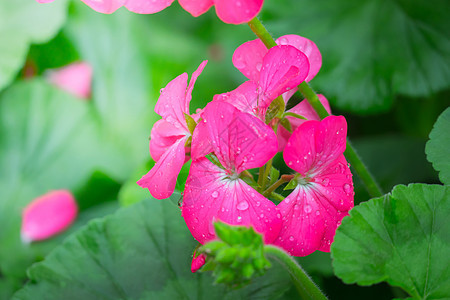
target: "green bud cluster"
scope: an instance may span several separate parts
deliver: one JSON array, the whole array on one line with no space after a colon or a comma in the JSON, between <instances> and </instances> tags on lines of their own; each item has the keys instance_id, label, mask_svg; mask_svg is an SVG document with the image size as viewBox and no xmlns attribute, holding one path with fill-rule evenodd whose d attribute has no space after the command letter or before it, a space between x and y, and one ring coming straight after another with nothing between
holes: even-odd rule
<instances>
[{"instance_id":1,"label":"green bud cluster","mask_svg":"<svg viewBox=\"0 0 450 300\"><path fill-rule=\"evenodd\" d=\"M270 262L264 257L264 245L262 236L254 231L253 228L248 228L244 226L231 226L217 221L214 225L216 234L219 240L212 241L202 246L199 250L207 256L206 264L200 271L212 271L216 279L215 283L223 283L232 287L238 288L248 284L253 276L262 276L270 266Z\"/></svg>"}]
</instances>

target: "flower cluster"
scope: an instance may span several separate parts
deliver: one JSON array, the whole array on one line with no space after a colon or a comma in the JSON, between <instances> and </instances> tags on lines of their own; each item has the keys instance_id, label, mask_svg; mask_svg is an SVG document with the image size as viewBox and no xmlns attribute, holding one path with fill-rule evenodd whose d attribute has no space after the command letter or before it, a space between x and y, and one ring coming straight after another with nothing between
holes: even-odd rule
<instances>
[{"instance_id":1,"label":"flower cluster","mask_svg":"<svg viewBox=\"0 0 450 300\"><path fill-rule=\"evenodd\" d=\"M163 119L155 124L151 132L150 153L157 164L137 182L140 186L148 189L155 198L162 199L169 197L174 191L177 177L184 163L192 159L181 208L183 217L193 237L202 244L215 239L214 221L221 221L231 225L251 226L262 235L265 243L278 245L294 256L305 256L317 250L328 251L337 227L342 219L353 206L353 190L352 175L343 153L346 146L347 127L345 118L341 116L329 116L322 121L305 99L288 111L284 111L285 104L295 92L299 84L314 78L321 66L321 55L314 42L299 36L289 35L278 38L276 47L267 50L259 40L248 42L240 46L233 55L233 64L249 79L233 91L217 95L198 114L190 115L189 104L194 84L207 62L203 62L195 72L188 85L188 75L184 73L173 80L163 89L155 110ZM268 186L286 177L265 179L256 181L249 170L260 168L260 178L266 174L273 174L271 159L281 151L287 166L293 171L288 177L292 179L286 188L294 189L285 199ZM282 111L274 115L268 113L276 99L282 103ZM194 258L195 270L204 262L204 257ZM328 100L320 95L321 102L329 110Z\"/></svg>"},{"instance_id":2,"label":"flower cluster","mask_svg":"<svg viewBox=\"0 0 450 300\"><path fill-rule=\"evenodd\" d=\"M179 4L188 12L195 17L197 17L205 13L214 5L218 16L223 22L233 24L239 24L248 22L256 16L262 8L263 0L178 0ZM152 14L163 10L172 4L175 0L81 0L86 4L97 12L108 14L112 13L123 6L130 11L141 14ZM35 0L40 3L47 3L52 2L55 0Z\"/></svg>"}]
</instances>

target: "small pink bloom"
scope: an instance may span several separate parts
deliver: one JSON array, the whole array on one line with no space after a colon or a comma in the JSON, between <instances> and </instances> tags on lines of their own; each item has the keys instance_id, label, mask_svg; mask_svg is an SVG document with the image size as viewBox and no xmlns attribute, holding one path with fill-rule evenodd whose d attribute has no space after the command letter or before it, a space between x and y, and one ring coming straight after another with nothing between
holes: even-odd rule
<instances>
[{"instance_id":1,"label":"small pink bloom","mask_svg":"<svg viewBox=\"0 0 450 300\"><path fill-rule=\"evenodd\" d=\"M287 111L303 116L308 120L320 120L321 119L317 113L309 103L306 99L298 104L294 107ZM280 124L278 127L277 134L279 147L278 152L283 151L288 140L291 135L291 133L282 126ZM290 116L285 117L288 119L292 127L292 131L294 131L302 124L307 120L305 120ZM331 109L328 101L323 95L319 94L318 97L320 101L325 108L330 115L331 113Z\"/></svg>"},{"instance_id":2,"label":"small pink bloom","mask_svg":"<svg viewBox=\"0 0 450 300\"><path fill-rule=\"evenodd\" d=\"M308 121L299 126L293 133L286 146L284 153L284 159L287 165L299 173L298 185L290 195L277 206L283 217L283 227L278 238L275 243L282 247L294 256L305 256L317 250L329 252L334 236L337 227L343 218L353 206L353 188L352 175L343 154L346 146L346 136L347 126L344 116L330 116L321 121Z\"/></svg>"},{"instance_id":3,"label":"small pink bloom","mask_svg":"<svg viewBox=\"0 0 450 300\"><path fill-rule=\"evenodd\" d=\"M203 61L193 74L188 86L188 77L187 73L183 73L167 84L165 88L161 90L161 94L155 107L155 112L160 115L163 119L156 122L151 132L151 137L149 145L151 157L157 162L153 168L137 182L138 185L149 190L153 197L160 199L168 198L174 191L177 177L186 159L189 149L185 149L185 144L191 135L186 122L185 114L189 114L189 106L192 96L192 91L195 83L208 61ZM194 119L199 117L194 115Z\"/></svg>"},{"instance_id":4,"label":"small pink bloom","mask_svg":"<svg viewBox=\"0 0 450 300\"><path fill-rule=\"evenodd\" d=\"M47 80L51 83L68 92L80 98L87 99L89 98L91 93L92 73L93 73L92 68L87 62L77 62L58 69L49 70L47 74Z\"/></svg>"},{"instance_id":5,"label":"small pink bloom","mask_svg":"<svg viewBox=\"0 0 450 300\"><path fill-rule=\"evenodd\" d=\"M262 233L266 243L271 243L277 238L281 223L280 215L272 202L264 197L246 183L240 177L240 173L248 169L262 166L276 153L277 145L275 133L268 126L254 116L241 112L229 104L221 102L211 102L206 107L202 116L203 120L195 129L192 144L192 156L193 160L185 188L182 210L182 214L189 229L194 237L202 244L215 238L213 222L218 220L233 225L253 226L256 231ZM212 151L223 167L217 166L203 156ZM198 147L198 142L202 142L202 147Z\"/></svg>"},{"instance_id":6,"label":"small pink bloom","mask_svg":"<svg viewBox=\"0 0 450 300\"><path fill-rule=\"evenodd\" d=\"M263 59L268 51L269 51L260 39L249 41L239 46L235 51L232 59L234 66L238 69L248 78L253 81L257 82L261 68L263 64ZM309 69L307 72L307 76L305 80L308 82L313 79L320 69L322 64L322 60L320 52L315 43L308 39L297 35L283 35L275 41L279 45L289 45L294 47L306 55L309 63Z\"/></svg>"},{"instance_id":7,"label":"small pink bloom","mask_svg":"<svg viewBox=\"0 0 450 300\"><path fill-rule=\"evenodd\" d=\"M191 266L191 272L194 273L198 270L205 264L206 260L206 256L203 254L199 254L198 256L194 250Z\"/></svg>"},{"instance_id":8,"label":"small pink bloom","mask_svg":"<svg viewBox=\"0 0 450 300\"><path fill-rule=\"evenodd\" d=\"M260 65L256 67L258 72L254 73L255 77L241 85L235 90L230 92L215 96L213 100L227 102L244 112L247 112L264 119L267 109L273 100L287 91L297 87L306 77L308 73L309 67L308 59L302 52L292 46L286 45L281 45L269 49L265 54Z\"/></svg>"},{"instance_id":9,"label":"small pink bloom","mask_svg":"<svg viewBox=\"0 0 450 300\"><path fill-rule=\"evenodd\" d=\"M248 22L256 16L260 11L263 4L263 0L179 0L180 5L187 11L196 17L206 12L211 6L215 5L216 12L218 16L223 22L233 24L240 24Z\"/></svg>"},{"instance_id":10,"label":"small pink bloom","mask_svg":"<svg viewBox=\"0 0 450 300\"><path fill-rule=\"evenodd\" d=\"M66 190L57 190L48 193L35 199L28 205L24 209L22 217L22 222L21 235L24 242L38 241L47 239L65 230L72 224L76 217L78 211L77 204L72 194Z\"/></svg>"},{"instance_id":11,"label":"small pink bloom","mask_svg":"<svg viewBox=\"0 0 450 300\"><path fill-rule=\"evenodd\" d=\"M152 14L160 11L171 5L174 0L115 0L81 0L83 2L94 10L101 13L110 14L114 12L121 7L124 6L129 10L136 13L143 14ZM55 0L35 0L39 3L49 3Z\"/></svg>"}]
</instances>

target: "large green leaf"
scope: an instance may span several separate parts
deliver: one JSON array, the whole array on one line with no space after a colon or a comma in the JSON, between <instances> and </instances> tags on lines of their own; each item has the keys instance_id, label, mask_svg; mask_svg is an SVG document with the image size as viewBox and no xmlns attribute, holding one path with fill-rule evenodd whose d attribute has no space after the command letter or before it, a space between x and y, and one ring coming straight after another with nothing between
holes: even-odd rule
<instances>
[{"instance_id":1,"label":"large green leaf","mask_svg":"<svg viewBox=\"0 0 450 300\"><path fill-rule=\"evenodd\" d=\"M39 80L14 84L0 98L0 261L0 273L11 278L6 281L24 278L26 269L30 264L46 254L58 242L54 240L36 245L23 245L20 239L21 210L34 198L55 189L68 189L75 192L80 205L81 210L105 200L103 196L112 199L111 193L101 193L102 186L117 192L118 188L117 183L105 177L91 177L92 172L99 167L98 161L101 153L95 152L95 148L86 152L86 148L97 140L98 133L89 104L58 90ZM91 211L85 217L83 211L79 217L78 225L95 216L103 215L113 209L99 211L96 207L97 212ZM91 199L92 193L89 188L81 189L89 179L96 187L98 199Z\"/></svg>"},{"instance_id":2,"label":"large green leaf","mask_svg":"<svg viewBox=\"0 0 450 300\"><path fill-rule=\"evenodd\" d=\"M380 198L373 199L358 206L351 210L350 216L343 219L342 224L337 230L332 248L333 265L336 275L346 283L357 283L361 285L369 285L386 280L389 284L401 287L415 299L448 299L450 295L450 229L448 225L448 217L450 213L450 187L437 185L413 184L408 186L399 185L394 188L392 193Z\"/></svg>"},{"instance_id":3,"label":"large green leaf","mask_svg":"<svg viewBox=\"0 0 450 300\"><path fill-rule=\"evenodd\" d=\"M11 82L19 69L23 66L30 43L42 43L47 41L53 37L59 30L65 21L67 8L67 1L64 0L58 1L51 5L45 5L39 4L34 0L16 0L12 1L0 1L0 35L1 39L0 48L0 90Z\"/></svg>"},{"instance_id":4,"label":"large green leaf","mask_svg":"<svg viewBox=\"0 0 450 300\"><path fill-rule=\"evenodd\" d=\"M427 143L425 151L427 155L428 160L432 163L435 169L440 172L439 175L440 180L445 184L450 184L450 108L447 108L439 117L435 124L433 129L430 134L430 139Z\"/></svg>"},{"instance_id":5,"label":"large green leaf","mask_svg":"<svg viewBox=\"0 0 450 300\"><path fill-rule=\"evenodd\" d=\"M190 269L191 254L196 244L184 223L178 207L169 201L146 200L121 209L115 214L93 222L69 238L60 246L47 256L44 261L34 265L28 271L31 282L18 292L13 299L192 299L274 299L281 295L289 285L289 276L275 265L265 276L256 279L253 284L241 290L228 290L221 286L212 286L211 274L191 274Z\"/></svg>"},{"instance_id":6,"label":"large green leaf","mask_svg":"<svg viewBox=\"0 0 450 300\"><path fill-rule=\"evenodd\" d=\"M346 1L332 0L286 0L283 6L276 1L267 4L267 14L275 19L267 25L278 35L289 33L296 33L312 39L318 44L323 56L323 68L311 83L341 108L361 113L369 113L388 110L391 106L395 95L399 93L414 96L427 96L450 86L450 19L447 14L450 9L450 2L446 0L425 1L421 0L394 0L390 1L378 0L350 0Z\"/></svg>"}]
</instances>

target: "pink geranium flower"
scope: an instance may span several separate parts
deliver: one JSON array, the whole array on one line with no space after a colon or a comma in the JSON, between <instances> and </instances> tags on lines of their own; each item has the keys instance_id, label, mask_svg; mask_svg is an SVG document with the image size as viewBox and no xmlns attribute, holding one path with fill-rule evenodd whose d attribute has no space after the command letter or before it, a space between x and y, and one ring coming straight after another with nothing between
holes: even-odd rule
<instances>
[{"instance_id":1,"label":"pink geranium flower","mask_svg":"<svg viewBox=\"0 0 450 300\"><path fill-rule=\"evenodd\" d=\"M156 122L151 132L151 136L149 145L151 157L157 162L153 168L137 182L138 185L149 190L153 197L160 199L168 198L174 191L177 177L182 167L186 160L189 149L185 150L185 145L191 135L186 121L185 114L189 115L189 106L192 96L192 91L196 80L203 70L208 61L203 61L193 74L188 86L188 77L187 73L183 73L167 84L165 88L161 90L161 94L155 107L155 112L160 115L163 119Z\"/></svg>"},{"instance_id":2,"label":"pink geranium flower","mask_svg":"<svg viewBox=\"0 0 450 300\"><path fill-rule=\"evenodd\" d=\"M80 98L84 99L88 99L91 93L92 73L92 69L91 65L86 62L76 62L61 68L47 71L46 76L47 80L51 83L68 92Z\"/></svg>"},{"instance_id":3,"label":"pink geranium flower","mask_svg":"<svg viewBox=\"0 0 450 300\"><path fill-rule=\"evenodd\" d=\"M23 209L22 219L21 236L23 241L27 243L34 241L38 241L47 239L67 229L73 222L77 215L78 209L77 204L72 194L66 190L57 190L48 193L35 199Z\"/></svg>"},{"instance_id":4,"label":"pink geranium flower","mask_svg":"<svg viewBox=\"0 0 450 300\"><path fill-rule=\"evenodd\" d=\"M227 102L233 105L241 111L250 113L264 120L267 109L273 100L287 91L296 87L307 78L309 70L309 65L307 57L300 51L293 46L285 45L280 45L267 50L265 54L261 58L261 63L255 67L256 72L253 75L250 81L245 82L233 91L215 96L213 100Z\"/></svg>"},{"instance_id":5,"label":"pink geranium flower","mask_svg":"<svg viewBox=\"0 0 450 300\"><path fill-rule=\"evenodd\" d=\"M347 126L344 116L330 116L320 121L306 121L294 131L287 144L284 153L284 159L288 166L299 173L296 179L298 184L291 194L277 206L282 215L283 225L279 238L274 243L282 247L294 256L306 256L317 250L329 252L332 241L337 227L343 218L353 206L354 193L351 173L343 153L346 146L346 136Z\"/></svg>"},{"instance_id":6,"label":"pink geranium flower","mask_svg":"<svg viewBox=\"0 0 450 300\"><path fill-rule=\"evenodd\" d=\"M314 109L305 98L304 100L286 112L291 112L297 114L306 118L306 120L298 118L291 116L286 117L291 125L293 132L302 124L308 120L322 120ZM278 151L283 151L287 142L291 135L291 133L283 127L284 126L279 125L277 131L277 135L279 148ZM319 100L325 108L328 113L331 114L331 109L328 101L323 95L319 94L318 96Z\"/></svg>"},{"instance_id":7,"label":"pink geranium flower","mask_svg":"<svg viewBox=\"0 0 450 300\"><path fill-rule=\"evenodd\" d=\"M250 80L257 82L260 75L259 74L264 63L263 61L269 50L267 48L260 39L254 39L256 40L249 41L239 46L235 51L232 59L234 66L244 74ZM309 66L305 80L308 82L314 78L320 69L322 64L322 58L319 50L315 43L308 39L297 35L285 35L278 38L275 42L279 45L289 45L294 47L306 55L309 63Z\"/></svg>"},{"instance_id":8,"label":"pink geranium flower","mask_svg":"<svg viewBox=\"0 0 450 300\"><path fill-rule=\"evenodd\" d=\"M109 14L114 12L121 7L124 6L129 10L136 13L143 14L152 14L160 11L171 5L174 0L110 0L81 0L87 5L96 11L102 13ZM37 2L42 3L47 3L55 1L53 0L36 0Z\"/></svg>"},{"instance_id":9,"label":"pink geranium flower","mask_svg":"<svg viewBox=\"0 0 450 300\"><path fill-rule=\"evenodd\" d=\"M281 224L281 216L272 202L260 194L240 178L241 173L245 170L262 166L276 153L277 143L275 134L268 126L254 116L241 112L228 103L218 102L211 102L206 107L202 116L203 121L199 123L194 132L192 146L192 156L193 160L185 189L182 208L182 215L192 235L202 244L215 238L213 222L218 220L233 225L243 225L252 226L258 232L263 233L265 243L271 243L277 238ZM220 167L204 157L212 151L222 166Z\"/></svg>"},{"instance_id":10,"label":"pink geranium flower","mask_svg":"<svg viewBox=\"0 0 450 300\"><path fill-rule=\"evenodd\" d=\"M187 11L196 17L206 12L214 5L218 16L223 22L233 24L239 24L248 22L256 16L260 11L263 4L263 0L179 0L180 5ZM141 14L152 14L160 11L171 5L174 0L81 0L93 9L99 12L108 14L112 13L123 6L133 12ZM55 0L35 0L40 3L47 3L52 2Z\"/></svg>"}]
</instances>

